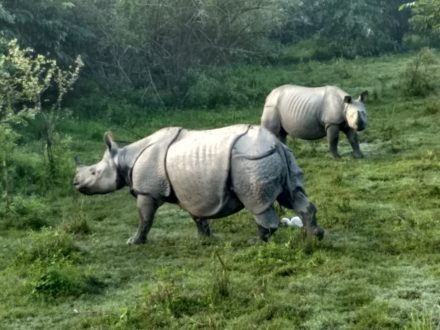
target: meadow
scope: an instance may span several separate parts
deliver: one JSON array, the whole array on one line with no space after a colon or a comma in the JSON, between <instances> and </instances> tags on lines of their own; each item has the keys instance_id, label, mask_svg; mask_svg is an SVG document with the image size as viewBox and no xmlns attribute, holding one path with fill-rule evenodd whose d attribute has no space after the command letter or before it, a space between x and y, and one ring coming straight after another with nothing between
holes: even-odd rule
<instances>
[{"instance_id":1,"label":"meadow","mask_svg":"<svg viewBox=\"0 0 440 330\"><path fill-rule=\"evenodd\" d=\"M42 197L32 197L16 205L15 217L6 219L0 228L0 328L5 329L415 329L440 329L440 111L438 63L432 61L426 70L423 93L412 93L408 88L408 78L424 79L410 70L418 54L405 54L375 58L250 67L242 68L238 77L248 88L248 97L255 89L255 98L248 106L201 109L169 109L128 114L122 120L86 119L75 115L62 121L57 130L70 137L66 147L71 154L79 154L85 163L98 162L104 150L103 133L110 129L122 145L165 126L181 126L198 129L219 127L237 123L258 123L265 95L271 88L284 83L312 85L335 84L356 96L367 88L371 93L368 101L369 127L359 135L364 159L353 159L346 137L340 136L341 160L334 160L329 156L325 139L311 142L289 139L288 143L304 173L307 193L318 209L318 221L326 231L325 239L319 242L310 240L297 228L281 227L268 243L258 243L256 226L250 214L244 211L230 217L210 221L213 237L201 239L191 218L176 206L166 204L159 209L146 245L129 247L125 242L135 232L138 220L135 200L126 189L104 196L84 196L72 190L73 163L65 164L72 176L61 182L58 188ZM25 147L37 160L37 142L29 143ZM279 208L280 216L293 216L292 211Z\"/></svg>"}]
</instances>

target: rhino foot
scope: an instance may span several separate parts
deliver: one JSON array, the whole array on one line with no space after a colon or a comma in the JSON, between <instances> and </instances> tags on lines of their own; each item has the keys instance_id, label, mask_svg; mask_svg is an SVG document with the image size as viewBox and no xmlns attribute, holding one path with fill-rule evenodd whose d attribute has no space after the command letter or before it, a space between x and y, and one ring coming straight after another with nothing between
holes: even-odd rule
<instances>
[{"instance_id":1,"label":"rhino foot","mask_svg":"<svg viewBox=\"0 0 440 330\"><path fill-rule=\"evenodd\" d=\"M319 240L321 240L324 238L325 232L322 228L319 227L309 228L304 227L304 234L305 236L309 236L310 235L315 237Z\"/></svg>"},{"instance_id":2,"label":"rhino foot","mask_svg":"<svg viewBox=\"0 0 440 330\"><path fill-rule=\"evenodd\" d=\"M132 237L127 240L127 244L130 245L139 245L144 244L146 243L146 239L145 238L143 239L137 236L134 236Z\"/></svg>"},{"instance_id":3,"label":"rhino foot","mask_svg":"<svg viewBox=\"0 0 440 330\"><path fill-rule=\"evenodd\" d=\"M340 154L336 152L337 153L333 152L330 152L330 155L335 159L340 159L341 158Z\"/></svg>"},{"instance_id":4,"label":"rhino foot","mask_svg":"<svg viewBox=\"0 0 440 330\"><path fill-rule=\"evenodd\" d=\"M353 152L353 157L357 159L365 158L364 157L364 155L360 152Z\"/></svg>"},{"instance_id":5,"label":"rhino foot","mask_svg":"<svg viewBox=\"0 0 440 330\"><path fill-rule=\"evenodd\" d=\"M316 227L313 231L313 235L314 235L319 239L317 240L322 240L324 237L325 232L322 228L318 227Z\"/></svg>"}]
</instances>

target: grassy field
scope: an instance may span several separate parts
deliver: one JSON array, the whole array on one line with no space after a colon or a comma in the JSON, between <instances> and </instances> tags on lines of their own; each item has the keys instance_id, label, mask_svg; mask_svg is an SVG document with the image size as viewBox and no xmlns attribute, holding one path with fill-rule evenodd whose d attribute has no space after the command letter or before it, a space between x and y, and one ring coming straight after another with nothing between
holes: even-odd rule
<instances>
[{"instance_id":1,"label":"grassy field","mask_svg":"<svg viewBox=\"0 0 440 330\"><path fill-rule=\"evenodd\" d=\"M31 223L49 215L41 229L34 230L4 225L0 232L0 328L9 329L400 329L440 329L440 100L435 90L422 97L405 96L402 91L401 74L416 55L404 55L349 61L316 62L280 67L259 67L245 72L258 84L275 85L289 82L309 85L336 84L355 95L368 88L371 97L368 103L369 127L360 134L361 146L366 158L358 160L351 157L348 142L341 136L340 148L342 160L334 160L328 154L326 140L313 142L288 140L305 175L307 193L318 209L318 221L327 233L322 242L309 241L295 228L281 227L267 244L255 243L256 227L249 213L243 211L231 217L211 221L212 239L200 239L191 218L176 206L164 205L159 211L145 246L129 246L124 243L136 229L137 217L135 201L126 188L110 195L87 197L74 192L68 184L34 203L40 203L44 216L37 214L26 215ZM239 123L258 123L264 99L260 97L255 106L237 109L151 111L124 124L109 124L104 121L65 120L59 129L73 138L69 148L89 163L99 160L104 149L102 138L104 131L112 129L117 140L130 141L164 126L184 126L190 128L210 128ZM294 215L288 210L279 210L289 216Z\"/></svg>"}]
</instances>

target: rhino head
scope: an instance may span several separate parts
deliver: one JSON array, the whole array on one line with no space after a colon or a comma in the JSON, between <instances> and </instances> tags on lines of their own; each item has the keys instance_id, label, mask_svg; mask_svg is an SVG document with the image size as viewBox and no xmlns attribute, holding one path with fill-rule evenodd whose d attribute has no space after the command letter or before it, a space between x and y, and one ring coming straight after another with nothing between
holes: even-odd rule
<instances>
[{"instance_id":1,"label":"rhino head","mask_svg":"<svg viewBox=\"0 0 440 330\"><path fill-rule=\"evenodd\" d=\"M366 128L367 122L367 114L366 109L364 103L367 99L368 95L368 91L364 91L357 99L353 100L351 96L345 96L344 100L345 106L345 114L348 125L353 129L357 131L361 131Z\"/></svg>"},{"instance_id":2,"label":"rhino head","mask_svg":"<svg viewBox=\"0 0 440 330\"><path fill-rule=\"evenodd\" d=\"M73 182L74 188L81 193L89 195L96 194L103 194L112 192L120 188L118 176L117 165L118 146L113 140L111 133L106 133L104 138L107 148L103 156L102 160L95 164L88 166L79 164L79 160L76 158L76 170Z\"/></svg>"}]
</instances>

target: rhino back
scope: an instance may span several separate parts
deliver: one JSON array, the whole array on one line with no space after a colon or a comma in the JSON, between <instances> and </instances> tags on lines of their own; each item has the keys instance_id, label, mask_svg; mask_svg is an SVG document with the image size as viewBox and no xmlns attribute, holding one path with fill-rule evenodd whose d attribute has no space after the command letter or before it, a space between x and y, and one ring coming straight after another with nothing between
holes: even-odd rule
<instances>
[{"instance_id":1,"label":"rhino back","mask_svg":"<svg viewBox=\"0 0 440 330\"><path fill-rule=\"evenodd\" d=\"M284 130L289 134L295 137L311 140L321 138L326 135L326 125L330 123L339 123L343 121L342 114L340 110L339 93L335 88L330 86L310 88L299 86L287 85L282 87L283 89L278 101L277 105L281 120L281 124Z\"/></svg>"},{"instance_id":2,"label":"rhino back","mask_svg":"<svg viewBox=\"0 0 440 330\"><path fill-rule=\"evenodd\" d=\"M215 217L222 213L226 205L237 204L236 197L229 189L228 185L231 150L236 140L248 130L249 125L236 125L218 129L202 131L187 131L169 148L166 160L166 170L169 181L181 207L194 216L201 217Z\"/></svg>"}]
</instances>

